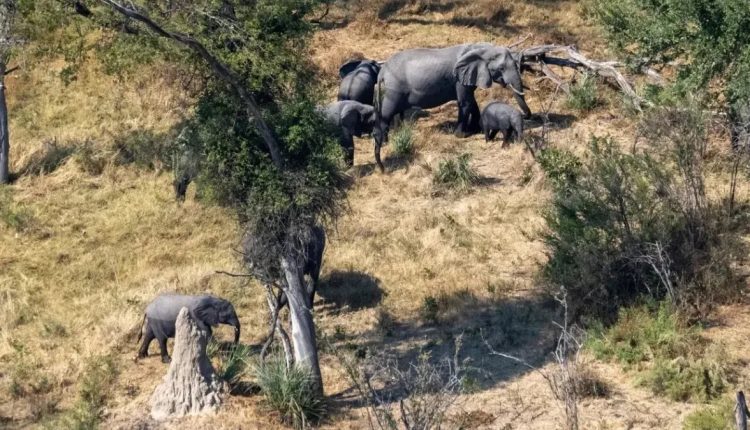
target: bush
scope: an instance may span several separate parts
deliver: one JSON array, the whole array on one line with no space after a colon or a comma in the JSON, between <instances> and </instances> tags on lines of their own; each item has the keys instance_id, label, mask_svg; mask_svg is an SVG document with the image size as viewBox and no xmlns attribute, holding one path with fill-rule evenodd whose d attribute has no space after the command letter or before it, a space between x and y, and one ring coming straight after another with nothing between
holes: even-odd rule
<instances>
[{"instance_id":1,"label":"bush","mask_svg":"<svg viewBox=\"0 0 750 430\"><path fill-rule=\"evenodd\" d=\"M724 198L708 198L705 187L708 176L706 156L706 139L702 115L695 109L658 109L648 114L641 125L641 134L646 142L644 146L625 153L612 138L592 138L587 156L581 159L563 151L546 150L540 158L540 164L550 180L554 192L552 208L545 216L549 230L544 237L551 255L542 272L552 286L563 285L568 289L572 303L577 305L576 313L588 313L611 321L620 307L645 294L658 300L667 297L694 317L704 318L713 305L736 294L736 281L730 268L736 255L745 255L737 238L747 222L727 210Z\"/></svg>"},{"instance_id":2,"label":"bush","mask_svg":"<svg viewBox=\"0 0 750 430\"><path fill-rule=\"evenodd\" d=\"M226 349L222 349L222 345L212 338L207 345L207 355L212 361L216 374L233 388L237 386L241 379L247 372L248 362L252 351L249 346L240 344L231 345Z\"/></svg>"},{"instance_id":3,"label":"bush","mask_svg":"<svg viewBox=\"0 0 750 430\"><path fill-rule=\"evenodd\" d=\"M470 161L471 155L466 152L453 159L444 160L440 162L438 168L433 177L433 184L438 187L463 192L468 191L471 187L479 182L479 176L471 166Z\"/></svg>"},{"instance_id":4,"label":"bush","mask_svg":"<svg viewBox=\"0 0 750 430\"><path fill-rule=\"evenodd\" d=\"M734 403L729 398L703 407L696 410L686 417L683 427L684 430L732 430L734 427Z\"/></svg>"},{"instance_id":5,"label":"bush","mask_svg":"<svg viewBox=\"0 0 750 430\"><path fill-rule=\"evenodd\" d=\"M565 103L569 108L584 112L592 110L599 105L600 102L597 96L596 78L588 74L584 74L582 78L578 79L574 85L570 87L570 92Z\"/></svg>"},{"instance_id":6,"label":"bush","mask_svg":"<svg viewBox=\"0 0 750 430\"><path fill-rule=\"evenodd\" d=\"M113 358L106 356L91 359L87 364L81 376L77 400L72 410L64 419L65 428L80 430L92 430L97 429L105 406L107 397L117 373Z\"/></svg>"},{"instance_id":7,"label":"bush","mask_svg":"<svg viewBox=\"0 0 750 430\"><path fill-rule=\"evenodd\" d=\"M103 152L97 151L93 142L89 141L86 141L77 147L75 152L73 155L73 159L83 171L91 175L101 175L108 163L108 159Z\"/></svg>"},{"instance_id":8,"label":"bush","mask_svg":"<svg viewBox=\"0 0 750 430\"><path fill-rule=\"evenodd\" d=\"M589 339L588 346L598 359L614 360L624 365L625 369L636 369L639 374L639 383L647 387L657 394L666 396L676 401L707 401L717 397L725 390L730 371L730 366L717 350L709 345L701 336L697 329L684 326L669 303L661 303L655 310L646 305L621 310L618 322L606 330L597 328Z\"/></svg>"},{"instance_id":9,"label":"bush","mask_svg":"<svg viewBox=\"0 0 750 430\"><path fill-rule=\"evenodd\" d=\"M439 305L437 299L433 296L428 296L423 299L422 306L420 311L422 319L429 323L436 323L438 319Z\"/></svg>"},{"instance_id":10,"label":"bush","mask_svg":"<svg viewBox=\"0 0 750 430\"><path fill-rule=\"evenodd\" d=\"M414 154L414 124L410 121L403 121L400 126L392 135L391 139L392 151L395 156L407 158Z\"/></svg>"},{"instance_id":11,"label":"bush","mask_svg":"<svg viewBox=\"0 0 750 430\"><path fill-rule=\"evenodd\" d=\"M119 165L125 165L132 164L141 169L154 170L161 170L167 168L171 168L174 157L175 149L174 139L169 136L161 135L156 134L150 131L137 131L130 134L116 138L114 144L114 148L116 152L115 163Z\"/></svg>"},{"instance_id":12,"label":"bush","mask_svg":"<svg viewBox=\"0 0 750 430\"><path fill-rule=\"evenodd\" d=\"M308 370L295 366L287 369L285 361L280 358L273 358L256 366L255 375L266 402L270 409L279 413L282 421L296 428L305 428L312 422L317 421L324 415L325 407L323 400L316 394L314 381Z\"/></svg>"}]
</instances>

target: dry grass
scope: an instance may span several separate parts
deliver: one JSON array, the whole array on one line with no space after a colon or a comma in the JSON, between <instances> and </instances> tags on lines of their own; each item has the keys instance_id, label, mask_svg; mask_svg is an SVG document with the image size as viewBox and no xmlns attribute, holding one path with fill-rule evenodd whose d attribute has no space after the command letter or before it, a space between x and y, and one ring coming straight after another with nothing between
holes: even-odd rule
<instances>
[{"instance_id":1,"label":"dry grass","mask_svg":"<svg viewBox=\"0 0 750 430\"><path fill-rule=\"evenodd\" d=\"M466 352L491 378L482 377L481 390L464 398L469 417L476 409L489 413L490 428L502 428L504 422L520 428L540 411L547 411L533 422L551 426L560 418L543 380L510 366L489 362L478 336L482 332L499 345L543 358L550 337L533 327L548 325L552 310L525 302L533 298L535 271L546 255L537 235L543 227L541 213L549 196L539 170L521 144L505 150L478 137L459 140L445 130L457 113L450 103L417 120L415 134L416 159L407 165L392 163L386 176L375 173L370 140L358 140L353 173L357 178L349 194L351 212L340 221L326 249L320 305L315 315L322 332L336 337L335 347L388 348L409 357L422 347L446 348L452 336L467 331ZM83 365L89 357L114 353L119 371L108 405L106 428L131 428L147 422L145 404L165 369L158 359L131 362L136 349L132 336L145 303L159 291L211 292L232 299L243 323L242 342L257 345L265 334L265 308L257 287L213 272L235 268L236 224L226 211L197 204L190 196L182 207L173 202L169 174L106 163L101 175L91 175L70 158L52 173L21 177L10 189L15 208L30 217L25 229L0 226L0 426L24 427L42 415L70 408ZM533 30L532 42L574 43L594 57L604 57L603 43L580 16L577 1L482 2L415 1L380 21L376 16L385 2L359 2L363 13L349 25L317 32L313 44L314 57L332 91L340 62L358 53L381 60L400 49L478 41L509 42ZM175 83L155 73L126 83L100 75L93 64L67 88L55 78L55 63L9 79L13 171L21 171L50 138L64 145L87 145L107 156L115 138L141 129L163 135L188 112L190 101ZM582 407L582 419L593 427L603 421L601 410L619 414L615 426L630 416L636 423L632 428L675 428L682 416L670 415L663 402L631 387L616 368L608 368L604 374L625 401L613 404L597 399ZM615 95L602 91L611 100L579 120L560 118L548 139L561 147L573 147L593 133L632 136L632 122L621 112ZM432 197L432 171L444 157L467 151L483 182L469 195ZM216 418L188 418L165 428L201 428L221 422L224 428L273 428L278 426L262 412L257 396L234 396ZM349 385L332 355L322 354L326 393L344 402ZM363 423L357 409L336 406L326 428L360 428ZM530 108L537 112L554 92L548 83L528 79ZM21 372L30 377L22 382L28 392L46 378L50 388L33 395L12 397L12 381ZM418 315L426 297L437 298L437 326L423 326ZM510 99L510 91L495 87L477 93L480 106L492 99ZM659 410L652 418L623 407L631 401L643 408ZM563 106L562 98L550 110L561 115L576 115ZM353 294L341 290L349 284L368 290ZM332 10L331 21L347 13Z\"/></svg>"}]
</instances>

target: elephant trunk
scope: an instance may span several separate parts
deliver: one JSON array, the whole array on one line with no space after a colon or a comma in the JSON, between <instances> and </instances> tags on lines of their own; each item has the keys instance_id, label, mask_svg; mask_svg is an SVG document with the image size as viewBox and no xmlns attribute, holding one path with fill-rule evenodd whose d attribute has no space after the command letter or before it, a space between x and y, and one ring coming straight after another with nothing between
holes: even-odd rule
<instances>
[{"instance_id":1,"label":"elephant trunk","mask_svg":"<svg viewBox=\"0 0 750 430\"><path fill-rule=\"evenodd\" d=\"M525 95L523 91L523 85L520 74L519 72L513 71L511 72L506 72L503 77L506 85L510 87L514 94L513 94L516 101L523 112L525 117L531 117L531 112L525 100Z\"/></svg>"},{"instance_id":2,"label":"elephant trunk","mask_svg":"<svg viewBox=\"0 0 750 430\"><path fill-rule=\"evenodd\" d=\"M235 333L234 338L234 342L236 345L239 341L241 330L241 326L239 320L236 316L237 315L233 315L233 316L228 322L227 320L227 324L233 326L234 328Z\"/></svg>"}]
</instances>

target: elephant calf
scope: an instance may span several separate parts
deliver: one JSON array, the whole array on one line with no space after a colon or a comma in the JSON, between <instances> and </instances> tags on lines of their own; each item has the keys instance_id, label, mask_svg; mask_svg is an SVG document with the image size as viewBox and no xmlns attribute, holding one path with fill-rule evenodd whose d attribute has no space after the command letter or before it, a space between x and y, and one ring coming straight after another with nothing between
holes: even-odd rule
<instances>
[{"instance_id":1,"label":"elephant calf","mask_svg":"<svg viewBox=\"0 0 750 430\"><path fill-rule=\"evenodd\" d=\"M345 100L332 103L325 107L323 111L327 119L341 129L340 134L340 143L346 154L346 158L347 166L353 166L354 150L353 136L360 137L364 134L371 134L376 122L376 113L374 107L352 100Z\"/></svg>"},{"instance_id":2,"label":"elephant calf","mask_svg":"<svg viewBox=\"0 0 750 430\"><path fill-rule=\"evenodd\" d=\"M484 108L481 114L481 125L486 141L492 141L500 130L503 134L504 141L502 147L506 147L510 141L517 139L520 140L523 135L523 114L519 111L508 105L500 102L492 102Z\"/></svg>"},{"instance_id":3,"label":"elephant calf","mask_svg":"<svg viewBox=\"0 0 750 430\"><path fill-rule=\"evenodd\" d=\"M172 294L162 294L155 298L146 308L144 315L144 323L138 341L143 335L143 341L137 357L142 359L148 355L148 347L153 339L157 339L160 347L162 362L167 363L171 360L167 351L167 339L175 337L175 325L178 314L182 308L186 307L200 329L207 331L209 338L212 334L211 327L220 324L228 324L235 328L234 342L238 343L240 334L240 323L233 306L229 301L210 295L200 295L196 296Z\"/></svg>"},{"instance_id":4,"label":"elephant calf","mask_svg":"<svg viewBox=\"0 0 750 430\"><path fill-rule=\"evenodd\" d=\"M368 105L373 105L374 94L374 90L381 64L377 61L366 59L348 61L340 67L339 74L342 80L339 87L338 100L353 100Z\"/></svg>"}]
</instances>

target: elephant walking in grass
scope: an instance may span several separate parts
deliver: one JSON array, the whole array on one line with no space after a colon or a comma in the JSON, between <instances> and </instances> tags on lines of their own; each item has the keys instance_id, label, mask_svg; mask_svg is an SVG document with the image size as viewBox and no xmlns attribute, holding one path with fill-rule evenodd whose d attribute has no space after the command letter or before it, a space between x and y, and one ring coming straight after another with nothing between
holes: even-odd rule
<instances>
[{"instance_id":1,"label":"elephant walking in grass","mask_svg":"<svg viewBox=\"0 0 750 430\"><path fill-rule=\"evenodd\" d=\"M376 123L376 113L374 107L352 100L345 100L332 103L325 107L323 111L326 117L331 123L340 128L340 143L345 152L347 166L351 167L353 165L354 153L354 147L353 136L362 137L363 134L371 134Z\"/></svg>"},{"instance_id":2,"label":"elephant walking in grass","mask_svg":"<svg viewBox=\"0 0 750 430\"><path fill-rule=\"evenodd\" d=\"M504 141L502 147L506 147L511 141L523 139L523 118L521 112L506 104L499 102L491 102L483 110L481 116L481 125L486 141L490 141L494 139L498 132L502 132Z\"/></svg>"},{"instance_id":3,"label":"elephant walking in grass","mask_svg":"<svg viewBox=\"0 0 750 430\"><path fill-rule=\"evenodd\" d=\"M152 340L157 339L160 347L162 361L168 363L170 359L167 350L167 339L175 337L175 327L177 316L183 307L187 308L191 316L201 330L205 330L210 338L212 334L211 327L220 324L227 324L233 326L235 330L234 344L239 341L240 331L240 323L234 308L230 301L209 295L193 295L163 294L155 298L146 308L144 315L144 323L138 341L143 337L143 341L137 357L142 359L148 355L148 349Z\"/></svg>"},{"instance_id":4,"label":"elephant walking in grass","mask_svg":"<svg viewBox=\"0 0 750 430\"><path fill-rule=\"evenodd\" d=\"M375 94L376 107L380 115L375 131L375 158L380 170L384 170L380 157L380 147L388 141L388 133L392 117L412 107L433 108L454 100L458 101L458 124L454 134L462 138L480 131L480 111L473 94L477 87L488 88L495 82L512 89L516 100L526 117L532 114L525 101L519 62L508 48L487 43L475 43L436 49L420 48L402 51L392 56L384 63L378 76Z\"/></svg>"},{"instance_id":5,"label":"elephant walking in grass","mask_svg":"<svg viewBox=\"0 0 750 430\"><path fill-rule=\"evenodd\" d=\"M349 61L341 66L339 70L341 81L338 96L338 100L353 100L368 105L373 105L374 93L374 89L381 66L379 62L367 59Z\"/></svg>"}]
</instances>

